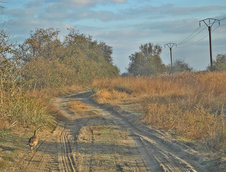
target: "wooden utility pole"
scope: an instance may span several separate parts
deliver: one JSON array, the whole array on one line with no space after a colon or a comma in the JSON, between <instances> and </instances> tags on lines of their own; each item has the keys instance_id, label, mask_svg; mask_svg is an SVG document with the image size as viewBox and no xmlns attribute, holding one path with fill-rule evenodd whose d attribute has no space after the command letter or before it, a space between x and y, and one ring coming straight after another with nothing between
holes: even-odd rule
<instances>
[{"instance_id":1,"label":"wooden utility pole","mask_svg":"<svg viewBox=\"0 0 226 172\"><path fill-rule=\"evenodd\" d=\"M172 73L173 57L172 56L172 49L175 45L176 46L178 45L175 43L168 43L163 46L167 47L166 46L169 48L170 52L170 58L171 64L170 69L170 73Z\"/></svg>"},{"instance_id":2,"label":"wooden utility pole","mask_svg":"<svg viewBox=\"0 0 226 172\"><path fill-rule=\"evenodd\" d=\"M213 18L206 18L208 19L201 20L199 21L199 25L200 27L202 22L208 27L209 35L209 41L210 55L210 62L211 70L213 70L213 66L212 53L212 44L211 33L212 27L217 21L220 26L220 20Z\"/></svg>"}]
</instances>

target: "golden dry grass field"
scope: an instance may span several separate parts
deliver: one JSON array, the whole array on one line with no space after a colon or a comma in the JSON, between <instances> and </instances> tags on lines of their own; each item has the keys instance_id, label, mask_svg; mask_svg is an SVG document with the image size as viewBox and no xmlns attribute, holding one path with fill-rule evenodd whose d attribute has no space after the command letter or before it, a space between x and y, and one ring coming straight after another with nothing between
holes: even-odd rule
<instances>
[{"instance_id":1,"label":"golden dry grass field","mask_svg":"<svg viewBox=\"0 0 226 172\"><path fill-rule=\"evenodd\" d=\"M226 72L199 72L197 73L183 73L171 75L167 74L155 77L123 77L112 79L95 80L93 83L94 90L96 93L93 98L100 103L119 104L136 104L136 107L140 107L139 110L142 114L142 122L156 128L165 130L174 134L179 138L185 140L202 141L207 149L224 151L225 147L226 134L225 127L226 101Z\"/></svg>"},{"instance_id":2,"label":"golden dry grass field","mask_svg":"<svg viewBox=\"0 0 226 172\"><path fill-rule=\"evenodd\" d=\"M16 124L8 131L7 127L13 125L9 122L0 133L0 171L106 171L204 171L220 171L224 169L225 159L225 141L226 137L225 124L226 100L226 73L220 72L201 72L199 73L183 73L171 75L166 74L154 77L121 77L110 79L100 79L93 82L92 86L72 87L61 90L45 90L29 92L24 96L34 101L29 108L25 108L26 112L34 111L38 114L28 113L23 119L29 121L39 121L34 125L29 125L22 120L20 129ZM30 150L26 142L32 134L32 130L43 124L39 134L40 141L34 152ZM39 105L44 108L42 113L34 109ZM50 98L59 95L60 97Z\"/></svg>"}]
</instances>

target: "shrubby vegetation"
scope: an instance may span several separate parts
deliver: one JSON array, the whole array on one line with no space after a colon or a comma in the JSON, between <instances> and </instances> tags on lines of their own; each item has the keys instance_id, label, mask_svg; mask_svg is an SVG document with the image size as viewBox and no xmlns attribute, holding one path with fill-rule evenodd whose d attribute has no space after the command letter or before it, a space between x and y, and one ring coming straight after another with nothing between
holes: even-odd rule
<instances>
[{"instance_id":1,"label":"shrubby vegetation","mask_svg":"<svg viewBox=\"0 0 226 172\"><path fill-rule=\"evenodd\" d=\"M210 67L209 65L207 69L209 70L218 71L226 71L226 54L218 54L216 58L217 59L213 61L213 69L211 69L211 65Z\"/></svg>"},{"instance_id":2,"label":"shrubby vegetation","mask_svg":"<svg viewBox=\"0 0 226 172\"><path fill-rule=\"evenodd\" d=\"M112 63L112 56L111 58L112 51L111 47L102 42L98 43L97 41L92 40L92 37L81 34L73 29L70 29L68 34L62 42L58 37L59 35L59 31L52 29L37 29L34 33L32 32L29 38L25 40L23 44L21 44L17 50L17 54L19 54L19 57L23 62L22 74L26 81L26 86L29 87L41 89L41 88L56 87L81 83L91 83L93 79L97 78L118 76L119 71Z\"/></svg>"},{"instance_id":3,"label":"shrubby vegetation","mask_svg":"<svg viewBox=\"0 0 226 172\"><path fill-rule=\"evenodd\" d=\"M13 127L19 124L19 126L30 126L34 127L50 125L54 125L54 119L50 114L47 106L43 99L32 96L32 94L28 91L35 90L40 90L46 88L57 88L76 84L87 83L91 83L93 79L108 77L114 77L119 75L119 71L112 63L112 48L103 42L99 43L91 38L91 36L86 36L72 29L71 28L63 41L59 39L59 31L51 28L49 29L37 29L33 32L31 32L30 37L25 40L21 45L14 45L10 44L8 35L6 35L3 30L0 33L0 115L1 123L0 128L5 129Z\"/></svg>"},{"instance_id":4,"label":"shrubby vegetation","mask_svg":"<svg viewBox=\"0 0 226 172\"><path fill-rule=\"evenodd\" d=\"M54 121L52 117L48 114L47 108L40 99L29 97L23 89L24 84L26 81L22 78L21 73L21 66L18 60L9 58L15 55L14 46L9 43L9 37L1 30L0 37L0 55L1 53L0 60L0 120L1 118L0 125L0 129L8 129L13 127L17 125L22 126L31 126L35 127L36 126L53 125Z\"/></svg>"},{"instance_id":5,"label":"shrubby vegetation","mask_svg":"<svg viewBox=\"0 0 226 172\"><path fill-rule=\"evenodd\" d=\"M187 72L191 72L193 69L191 67L190 68L188 64L183 61L179 60L176 60L172 66L172 73ZM171 66L167 66L169 72L171 70L170 67Z\"/></svg>"}]
</instances>

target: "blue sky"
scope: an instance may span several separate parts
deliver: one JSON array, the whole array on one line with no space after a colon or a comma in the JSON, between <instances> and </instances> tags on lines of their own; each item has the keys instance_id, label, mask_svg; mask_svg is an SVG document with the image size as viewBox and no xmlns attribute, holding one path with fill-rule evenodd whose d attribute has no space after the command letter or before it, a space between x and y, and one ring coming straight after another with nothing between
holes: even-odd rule
<instances>
[{"instance_id":1,"label":"blue sky","mask_svg":"<svg viewBox=\"0 0 226 172\"><path fill-rule=\"evenodd\" d=\"M30 31L40 27L44 28L48 28L52 27L60 30L62 34L66 34L67 27L73 27L77 29L82 33L93 36L94 39L105 42L109 45L113 47L113 60L115 65L119 68L121 72L125 72L129 62L129 55L139 50L140 45L149 42L163 46L169 42L174 42L179 44L173 50L173 60L183 60L196 70L204 70L209 64L208 28L204 25L199 28L199 20L207 18L213 18L222 19L220 27L214 23L212 35L213 53L214 58L219 54L226 54L226 0L131 0L5 0L1 5L5 7L1 12L1 27L5 29L8 34L10 34L13 41L21 42L29 36ZM164 48L161 56L162 60L166 64L170 63L168 48Z\"/></svg>"}]
</instances>

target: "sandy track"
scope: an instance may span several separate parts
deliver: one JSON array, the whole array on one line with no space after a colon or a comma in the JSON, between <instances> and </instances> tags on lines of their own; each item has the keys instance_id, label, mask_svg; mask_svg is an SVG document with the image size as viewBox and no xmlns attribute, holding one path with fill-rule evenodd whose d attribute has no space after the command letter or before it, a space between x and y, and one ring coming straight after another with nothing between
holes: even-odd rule
<instances>
[{"instance_id":1,"label":"sandy track","mask_svg":"<svg viewBox=\"0 0 226 172\"><path fill-rule=\"evenodd\" d=\"M64 171L68 172L73 171L77 172L106 171L155 171L153 172L164 171L180 172L187 171L214 171L219 169L209 166L203 157L189 147L179 142L173 141L169 139L162 133L147 127L138 121L135 115L120 108L101 105L94 102L90 99L91 92L86 92L54 99L53 103L66 120L60 122L54 132L41 137L41 140L36 150L20 157L20 159L15 166L11 168L11 171ZM82 113L73 113L67 106L67 101L80 101L89 106L89 110Z\"/></svg>"}]
</instances>

